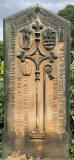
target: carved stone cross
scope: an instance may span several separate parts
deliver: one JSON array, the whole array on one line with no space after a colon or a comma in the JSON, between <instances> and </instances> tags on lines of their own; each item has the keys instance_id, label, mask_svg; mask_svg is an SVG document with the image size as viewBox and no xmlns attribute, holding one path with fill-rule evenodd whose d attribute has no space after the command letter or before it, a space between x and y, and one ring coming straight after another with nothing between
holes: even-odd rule
<instances>
[{"instance_id":1,"label":"carved stone cross","mask_svg":"<svg viewBox=\"0 0 74 160\"><path fill-rule=\"evenodd\" d=\"M44 139L45 125L45 79L43 79L43 130L41 134L41 132L39 128L40 128L39 125L39 111L38 96L38 87L39 89L38 85L40 78L39 79L40 74L39 67L42 62L47 59L49 60L49 64L46 64L44 68L43 74L44 76L43 78L45 78L45 75L47 73L49 77L50 81L51 80L55 77L51 74L52 70L52 65L51 67L50 63L53 63L55 59L59 58L52 52L49 52L49 49L50 51L52 46L54 47L54 42L53 45L52 44L50 41L50 36L52 32L52 38L54 37L55 39L55 33L53 32L49 29L48 28L44 34L46 34L41 36L47 36L43 38L45 39L48 35L48 37L50 45L48 50L48 54L44 52L40 49L40 45L39 47L41 33L39 32L43 29L43 25L39 24L39 20L38 22L37 20L35 24L32 24L32 27L35 31L35 40L36 46L32 52L31 52L28 56L27 51L23 50L25 51L21 51L21 53L16 56L22 61L20 62L24 62L26 60L24 59L29 59L35 63L36 69L35 73L36 77L35 76L36 86L36 125L35 134L33 130L33 132L35 135L31 135L33 139L36 134L38 135L36 136L38 136L42 138L43 137ZM29 39L29 37L25 36L25 38ZM53 38L51 41L54 41L55 42Z\"/></svg>"}]
</instances>

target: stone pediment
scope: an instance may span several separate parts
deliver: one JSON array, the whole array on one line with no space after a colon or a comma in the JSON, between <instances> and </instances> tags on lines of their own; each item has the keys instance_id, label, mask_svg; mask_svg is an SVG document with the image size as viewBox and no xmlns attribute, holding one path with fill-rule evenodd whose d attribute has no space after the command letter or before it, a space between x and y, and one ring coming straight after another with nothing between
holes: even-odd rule
<instances>
[{"instance_id":1,"label":"stone pediment","mask_svg":"<svg viewBox=\"0 0 74 160\"><path fill-rule=\"evenodd\" d=\"M48 26L49 24L49 22L52 27L56 27L56 29L60 27L59 26L63 25L62 26L62 27L66 25L70 25L71 24L70 21L67 20L56 14L55 14L47 9L38 4L32 7L28 7L30 8L25 9L22 11L16 13L12 15L5 18L3 19L13 21L15 22L16 20L16 24L18 24L21 18L21 23L28 23L26 22L31 23L34 19L35 21L38 16L42 21L44 24Z\"/></svg>"}]
</instances>

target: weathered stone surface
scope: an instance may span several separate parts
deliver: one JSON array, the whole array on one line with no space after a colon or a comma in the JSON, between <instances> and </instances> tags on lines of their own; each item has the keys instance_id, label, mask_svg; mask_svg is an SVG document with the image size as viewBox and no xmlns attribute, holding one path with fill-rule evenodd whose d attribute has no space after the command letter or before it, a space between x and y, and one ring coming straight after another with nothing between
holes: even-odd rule
<instances>
[{"instance_id":1,"label":"weathered stone surface","mask_svg":"<svg viewBox=\"0 0 74 160\"><path fill-rule=\"evenodd\" d=\"M29 154L35 157L40 157L40 159L43 157L50 160L67 160L68 155L69 151L70 142L69 125L69 86L70 80L69 76L70 58L69 54L70 52L70 22L37 5L33 7L6 18L4 21L4 32L5 54L5 121L3 137L3 152L4 158L8 157L7 160L12 158L16 160L16 159L20 160L20 157L18 157L18 151L25 156ZM16 155L13 154L15 150ZM22 160L25 158L21 157Z\"/></svg>"}]
</instances>

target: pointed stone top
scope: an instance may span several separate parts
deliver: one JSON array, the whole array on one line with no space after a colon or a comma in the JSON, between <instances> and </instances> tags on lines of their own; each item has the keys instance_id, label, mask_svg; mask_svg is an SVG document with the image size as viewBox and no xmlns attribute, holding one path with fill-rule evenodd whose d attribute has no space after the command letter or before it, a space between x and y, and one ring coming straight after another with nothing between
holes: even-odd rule
<instances>
[{"instance_id":1,"label":"pointed stone top","mask_svg":"<svg viewBox=\"0 0 74 160\"><path fill-rule=\"evenodd\" d=\"M46 13L47 16L49 13L49 17L51 15L52 16L57 18L57 19L70 25L71 24L70 21L67 20L56 14L51 11L50 11L47 9L43 7L39 4L37 4L33 6L23 10L14 14L4 18L5 20L8 19L12 20L13 19L17 18L17 17L22 15L20 14L30 13L36 9L36 7L38 11L42 10L40 11Z\"/></svg>"}]
</instances>

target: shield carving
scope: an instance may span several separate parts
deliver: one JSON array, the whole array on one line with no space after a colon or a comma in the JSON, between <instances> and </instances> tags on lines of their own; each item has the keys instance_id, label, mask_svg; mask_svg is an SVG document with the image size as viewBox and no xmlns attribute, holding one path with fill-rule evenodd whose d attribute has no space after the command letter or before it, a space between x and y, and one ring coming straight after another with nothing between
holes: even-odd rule
<instances>
[{"instance_id":1,"label":"shield carving","mask_svg":"<svg viewBox=\"0 0 74 160\"><path fill-rule=\"evenodd\" d=\"M23 29L20 31L19 43L20 47L26 51L30 49L32 45L33 39L33 35L32 31L27 28Z\"/></svg>"},{"instance_id":2,"label":"shield carving","mask_svg":"<svg viewBox=\"0 0 74 160\"><path fill-rule=\"evenodd\" d=\"M49 29L44 30L42 33L42 44L45 49L50 51L55 47L56 43L56 32L48 28Z\"/></svg>"}]
</instances>

